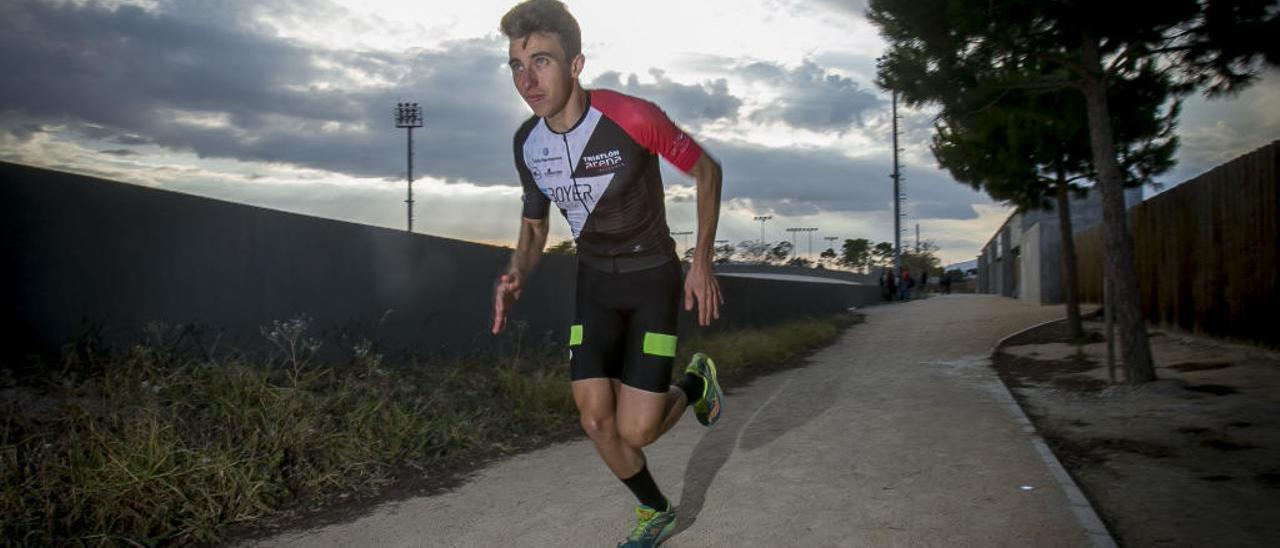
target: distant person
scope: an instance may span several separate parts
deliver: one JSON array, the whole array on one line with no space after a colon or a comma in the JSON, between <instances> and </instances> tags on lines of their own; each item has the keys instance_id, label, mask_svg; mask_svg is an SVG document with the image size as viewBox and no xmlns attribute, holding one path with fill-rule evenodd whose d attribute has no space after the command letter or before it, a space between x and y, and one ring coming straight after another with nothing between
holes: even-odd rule
<instances>
[{"instance_id":1,"label":"distant person","mask_svg":"<svg viewBox=\"0 0 1280 548\"><path fill-rule=\"evenodd\" d=\"M941 277L940 284L944 294L949 295L951 291L951 287L952 281L951 277L949 273L944 273Z\"/></svg>"},{"instance_id":2,"label":"distant person","mask_svg":"<svg viewBox=\"0 0 1280 548\"><path fill-rule=\"evenodd\" d=\"M571 390L582 425L603 461L638 499L637 523L619 547L654 547L675 528L675 509L652 477L642 450L675 425L691 405L699 422L709 427L720 418L723 396L712 360L698 352L675 384L670 384L676 349L677 316L681 301L687 311L697 305L698 325L706 326L716 319L723 300L712 266L722 180L720 165L652 103L610 90L584 90L578 80L584 65L579 24L559 0L530 0L514 6L501 20L501 30L509 40L509 66L516 89L534 114L517 129L513 145L516 168L524 190L521 229L510 263L495 285L493 334L503 331L508 313L540 258L547 237L551 202L567 219L575 240L578 259L574 322L569 328ZM696 180L699 238L685 279L665 217L659 155ZM567 473L585 474L590 468L570 468ZM694 462L715 457L693 455Z\"/></svg>"},{"instance_id":3,"label":"distant person","mask_svg":"<svg viewBox=\"0 0 1280 548\"><path fill-rule=\"evenodd\" d=\"M899 300L906 301L910 300L911 295L910 294L911 288L915 286L915 281L911 276L908 268L904 267L901 274L901 279L899 285Z\"/></svg>"},{"instance_id":4,"label":"distant person","mask_svg":"<svg viewBox=\"0 0 1280 548\"><path fill-rule=\"evenodd\" d=\"M880 283L882 297L884 301L892 301L896 292L896 288L895 277L890 269L881 270Z\"/></svg>"}]
</instances>

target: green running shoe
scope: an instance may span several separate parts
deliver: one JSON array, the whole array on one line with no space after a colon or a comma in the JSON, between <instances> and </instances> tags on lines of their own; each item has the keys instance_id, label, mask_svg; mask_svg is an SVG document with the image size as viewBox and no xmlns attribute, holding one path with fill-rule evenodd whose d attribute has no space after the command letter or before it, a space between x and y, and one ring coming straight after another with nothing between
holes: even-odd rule
<instances>
[{"instance_id":1,"label":"green running shoe","mask_svg":"<svg viewBox=\"0 0 1280 548\"><path fill-rule=\"evenodd\" d=\"M705 381L702 397L694 403L694 409L698 421L705 426L711 426L717 422L721 414L722 402L724 398L723 392L718 382L716 369L714 363L706 354L699 352L694 355L685 371L700 377Z\"/></svg>"},{"instance_id":2,"label":"green running shoe","mask_svg":"<svg viewBox=\"0 0 1280 548\"><path fill-rule=\"evenodd\" d=\"M676 519L674 510L668 500L666 511L659 511L643 504L636 507L635 512L638 522L626 540L618 544L617 548L649 548L656 547L668 537L674 530Z\"/></svg>"}]
</instances>

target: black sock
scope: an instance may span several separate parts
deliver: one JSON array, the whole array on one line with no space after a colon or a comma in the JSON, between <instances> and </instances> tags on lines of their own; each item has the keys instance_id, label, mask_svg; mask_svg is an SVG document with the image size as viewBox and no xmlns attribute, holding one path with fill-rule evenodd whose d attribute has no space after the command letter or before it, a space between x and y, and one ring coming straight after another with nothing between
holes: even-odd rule
<instances>
[{"instance_id":1,"label":"black sock","mask_svg":"<svg viewBox=\"0 0 1280 548\"><path fill-rule=\"evenodd\" d=\"M682 390L686 396L688 405L694 404L697 400L701 399L704 391L705 384L705 380L699 376L692 373L686 373L682 379L676 383L676 386Z\"/></svg>"},{"instance_id":2,"label":"black sock","mask_svg":"<svg viewBox=\"0 0 1280 548\"><path fill-rule=\"evenodd\" d=\"M659 489L649 472L646 464L641 470L631 477L622 480L624 484L628 487L642 504L661 511L667 511L667 501Z\"/></svg>"}]
</instances>

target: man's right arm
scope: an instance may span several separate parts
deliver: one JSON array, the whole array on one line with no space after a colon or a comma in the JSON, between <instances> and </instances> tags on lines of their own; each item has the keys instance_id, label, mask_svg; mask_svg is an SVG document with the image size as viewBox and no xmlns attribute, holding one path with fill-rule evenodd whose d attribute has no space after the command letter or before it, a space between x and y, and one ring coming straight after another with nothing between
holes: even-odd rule
<instances>
[{"instance_id":1,"label":"man's right arm","mask_svg":"<svg viewBox=\"0 0 1280 548\"><path fill-rule=\"evenodd\" d=\"M506 274L518 274L522 279L532 272L542 256L548 234L549 225L548 218L534 219L522 216L521 226L516 248L507 267Z\"/></svg>"},{"instance_id":2,"label":"man's right arm","mask_svg":"<svg viewBox=\"0 0 1280 548\"><path fill-rule=\"evenodd\" d=\"M521 226L516 248L506 269L499 278L495 287L494 314L492 333L496 335L505 328L507 314L519 297L524 281L537 265L543 253L548 233L549 223L547 217L537 219L522 217Z\"/></svg>"}]
</instances>

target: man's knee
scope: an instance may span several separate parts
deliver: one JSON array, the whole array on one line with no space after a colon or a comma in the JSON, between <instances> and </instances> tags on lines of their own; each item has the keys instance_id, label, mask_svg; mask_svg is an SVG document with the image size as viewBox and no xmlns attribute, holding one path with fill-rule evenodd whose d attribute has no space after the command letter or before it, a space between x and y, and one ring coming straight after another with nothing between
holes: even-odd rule
<instances>
[{"instance_id":1,"label":"man's knee","mask_svg":"<svg viewBox=\"0 0 1280 548\"><path fill-rule=\"evenodd\" d=\"M596 441L612 440L617 438L618 434L616 423L613 416L596 416L584 414L580 416L580 423L582 428L589 438Z\"/></svg>"},{"instance_id":2,"label":"man's knee","mask_svg":"<svg viewBox=\"0 0 1280 548\"><path fill-rule=\"evenodd\" d=\"M618 432L624 443L631 447L639 449L644 447L656 441L658 435L658 431L656 425L652 426L634 423L619 424Z\"/></svg>"}]
</instances>

